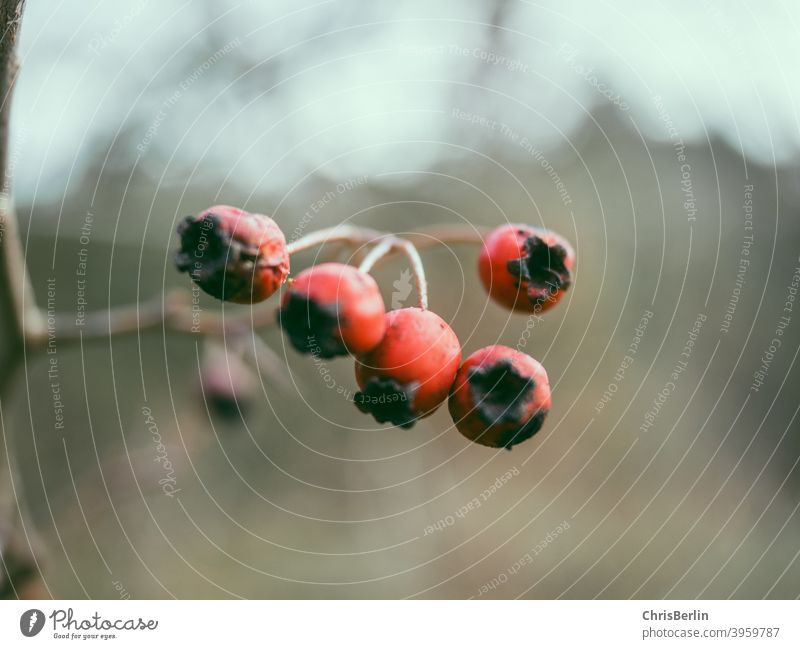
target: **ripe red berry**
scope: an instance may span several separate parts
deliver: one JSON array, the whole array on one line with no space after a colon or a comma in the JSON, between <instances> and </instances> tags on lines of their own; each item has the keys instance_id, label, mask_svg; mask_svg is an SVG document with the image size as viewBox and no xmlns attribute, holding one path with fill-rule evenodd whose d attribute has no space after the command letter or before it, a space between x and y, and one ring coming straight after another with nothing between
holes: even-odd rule
<instances>
[{"instance_id":1,"label":"ripe red berry","mask_svg":"<svg viewBox=\"0 0 800 649\"><path fill-rule=\"evenodd\" d=\"M219 299L237 303L248 304L263 301L279 289L289 274L289 257L283 232L272 219L264 215L249 213L235 207L216 205L195 216L186 217L180 224L177 231L181 238L181 247L174 260L179 271L189 273L192 280L206 292Z\"/></svg>"},{"instance_id":2,"label":"ripe red berry","mask_svg":"<svg viewBox=\"0 0 800 649\"><path fill-rule=\"evenodd\" d=\"M414 307L391 311L386 314L386 333L379 345L369 353L358 358L356 362L356 378L361 391L355 395L355 402L360 411L372 414L378 422L389 422L405 428L411 427L417 420L432 414L446 398L457 372L461 357L461 347L455 334L445 321L433 312Z\"/></svg>"},{"instance_id":3,"label":"ripe red berry","mask_svg":"<svg viewBox=\"0 0 800 649\"><path fill-rule=\"evenodd\" d=\"M540 363L526 354L501 345L495 345L480 349L468 357L460 369L453 385L448 405L452 417L458 430L467 438L482 445L498 448L509 448L532 437L541 427L551 405L551 394L547 373Z\"/></svg>"},{"instance_id":4,"label":"ripe red berry","mask_svg":"<svg viewBox=\"0 0 800 649\"><path fill-rule=\"evenodd\" d=\"M566 239L556 233L520 224L507 224L492 231L484 242L479 258L479 275L487 291L494 300L510 309L528 312L538 312L548 309L557 303L571 283L571 275L575 261L575 255L572 247Z\"/></svg>"},{"instance_id":5,"label":"ripe red berry","mask_svg":"<svg viewBox=\"0 0 800 649\"><path fill-rule=\"evenodd\" d=\"M303 271L291 280L284 294L279 312L279 322L294 347L301 352L315 354L322 358L328 358L349 353L354 355L366 353L378 345L383 337L386 327L384 302L377 284L370 275L352 266L339 263L323 263Z\"/></svg>"}]
</instances>

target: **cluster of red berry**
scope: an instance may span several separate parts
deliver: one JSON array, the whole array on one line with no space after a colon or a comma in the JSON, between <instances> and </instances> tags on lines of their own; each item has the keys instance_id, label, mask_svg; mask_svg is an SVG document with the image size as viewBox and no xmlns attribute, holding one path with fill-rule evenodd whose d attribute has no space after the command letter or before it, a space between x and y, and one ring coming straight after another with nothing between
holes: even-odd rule
<instances>
[{"instance_id":1,"label":"cluster of red berry","mask_svg":"<svg viewBox=\"0 0 800 649\"><path fill-rule=\"evenodd\" d=\"M458 430L471 440L487 446L511 448L539 431L552 402L547 373L539 362L522 352L500 345L481 348L461 363L462 348L452 328L423 302L421 306L387 311L378 285L366 269L340 263L321 263L305 270L287 282L277 318L294 349L326 358L349 354L355 357L355 375L360 390L355 397L357 407L377 420L406 428L432 413L449 397L449 411ZM258 303L276 292L288 280L290 251L282 231L271 218L227 206L214 206L195 216L187 217L178 228L181 244L175 264L209 294L222 300L240 303ZM484 241L478 263L480 279L491 297L508 308L524 312L538 312L556 305L570 284L576 255L568 242L558 234L525 225L506 225L493 230Z\"/></svg>"}]
</instances>

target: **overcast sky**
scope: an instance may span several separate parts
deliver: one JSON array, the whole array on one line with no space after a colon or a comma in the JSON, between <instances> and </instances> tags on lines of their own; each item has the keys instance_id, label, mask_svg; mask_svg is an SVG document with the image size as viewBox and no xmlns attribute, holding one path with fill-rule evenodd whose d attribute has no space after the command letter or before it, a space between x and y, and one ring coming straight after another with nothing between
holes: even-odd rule
<instances>
[{"instance_id":1,"label":"overcast sky","mask_svg":"<svg viewBox=\"0 0 800 649\"><path fill-rule=\"evenodd\" d=\"M81 172L99 148L103 156L118 136L114 155L162 174L194 166L199 176L231 174L255 190L280 191L312 172L345 178L399 168L421 169L464 154L464 147L484 149L489 141L524 156L516 141L525 137L539 148L568 147L576 130L596 107L609 104L648 138L699 142L719 135L757 161L782 163L796 157L800 144L797 102L800 91L800 3L684 0L644 3L632 0L551 2L436 0L398 2L281 0L207 3L164 0L61 2L28 0L21 43L23 67L15 102L11 163L18 200L59 198L79 182Z\"/></svg>"}]
</instances>

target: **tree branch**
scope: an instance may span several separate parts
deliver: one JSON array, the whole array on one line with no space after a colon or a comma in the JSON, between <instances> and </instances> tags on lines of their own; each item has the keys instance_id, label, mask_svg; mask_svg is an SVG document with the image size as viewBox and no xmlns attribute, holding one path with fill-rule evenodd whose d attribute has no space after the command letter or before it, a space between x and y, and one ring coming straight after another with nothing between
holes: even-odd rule
<instances>
[{"instance_id":1,"label":"tree branch","mask_svg":"<svg viewBox=\"0 0 800 649\"><path fill-rule=\"evenodd\" d=\"M17 38L25 0L0 0L0 114L0 177L3 181L0 196L0 328L3 344L0 348L0 364L3 374L0 378L0 408L6 407L13 376L23 357L23 347L29 334L39 335L44 327L41 315L35 305L32 287L27 271L17 223L10 197L10 180L8 173L9 130L12 95L19 68L16 52ZM38 567L32 549L21 532L21 520L19 492L12 489L12 462L6 453L8 436L3 429L3 443L0 447L0 560L0 597L21 597L32 592L40 581Z\"/></svg>"},{"instance_id":2,"label":"tree branch","mask_svg":"<svg viewBox=\"0 0 800 649\"><path fill-rule=\"evenodd\" d=\"M246 310L234 306L231 312L205 312L192 315L190 293L182 289L174 289L163 295L140 303L87 313L83 326L77 326L72 315L56 315L56 328L60 342L88 341L92 339L162 329L175 333L218 335L241 331L243 327L257 328L275 324L275 305L270 303L263 303ZM483 229L467 225L454 224L432 226L398 236L370 229L351 226L342 226L316 231L288 245L293 254L316 246L337 242L345 242L357 245L392 240L388 250L375 254L373 249L364 259L371 257L370 267L397 253L414 254L413 248L422 250L442 246L482 243L485 233ZM40 347L46 344L47 332L41 328L25 332L28 346ZM424 276L417 287L419 295L425 295ZM420 266L418 254L415 258L415 267Z\"/></svg>"},{"instance_id":3,"label":"tree branch","mask_svg":"<svg viewBox=\"0 0 800 649\"><path fill-rule=\"evenodd\" d=\"M12 95L19 68L16 52L17 36L25 0L0 0L0 102L0 166L2 181L2 192L0 196L0 326L3 332L5 346L0 351L0 363L5 367L9 359L21 353L21 346L28 331L35 332L42 328L42 318L35 304L32 287L27 271L16 219L10 195L10 179L7 174L9 142L9 130Z\"/></svg>"}]
</instances>

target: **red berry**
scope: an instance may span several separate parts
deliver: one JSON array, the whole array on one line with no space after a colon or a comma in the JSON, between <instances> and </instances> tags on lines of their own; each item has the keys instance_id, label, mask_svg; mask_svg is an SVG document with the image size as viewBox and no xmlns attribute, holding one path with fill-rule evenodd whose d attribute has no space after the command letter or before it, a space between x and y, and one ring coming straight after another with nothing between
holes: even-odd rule
<instances>
[{"instance_id":1,"label":"red berry","mask_svg":"<svg viewBox=\"0 0 800 649\"><path fill-rule=\"evenodd\" d=\"M186 217L180 224L177 231L181 238L181 248L174 260L179 271L188 273L194 282L207 293L221 300L245 304L263 301L279 289L289 274L289 257L283 232L270 217L249 213L235 207L216 205L195 216Z\"/></svg>"},{"instance_id":2,"label":"red berry","mask_svg":"<svg viewBox=\"0 0 800 649\"><path fill-rule=\"evenodd\" d=\"M389 422L405 428L411 427L416 420L431 415L446 398L457 372L461 357L461 347L455 334L445 321L433 312L414 307L391 311L386 314L386 333L379 346L356 360L356 378L361 391L355 395L355 402L360 411L372 414L378 422Z\"/></svg>"},{"instance_id":3,"label":"red berry","mask_svg":"<svg viewBox=\"0 0 800 649\"><path fill-rule=\"evenodd\" d=\"M323 359L345 354L363 354L376 347L383 337L386 327L384 302L377 284L370 275L352 266L339 263L323 263L303 271L290 281L288 289L284 293L279 315L279 321L293 345L298 351L317 355Z\"/></svg>"},{"instance_id":4,"label":"red berry","mask_svg":"<svg viewBox=\"0 0 800 649\"><path fill-rule=\"evenodd\" d=\"M226 420L233 421L240 420L256 400L258 384L252 372L240 355L219 344L209 343L203 357L200 372L201 390L210 411Z\"/></svg>"},{"instance_id":5,"label":"red berry","mask_svg":"<svg viewBox=\"0 0 800 649\"><path fill-rule=\"evenodd\" d=\"M495 345L480 349L468 357L460 369L453 385L449 401L449 410L457 428L467 438L482 445L498 448L509 448L532 437L541 427L551 405L551 394L547 373L540 363L528 355L502 345Z\"/></svg>"},{"instance_id":6,"label":"red berry","mask_svg":"<svg viewBox=\"0 0 800 649\"><path fill-rule=\"evenodd\" d=\"M484 242L479 258L479 274L486 290L494 300L510 309L528 312L538 312L548 309L557 303L571 283L571 275L575 261L575 254L568 241L556 233L520 224L507 224L492 231Z\"/></svg>"}]
</instances>

